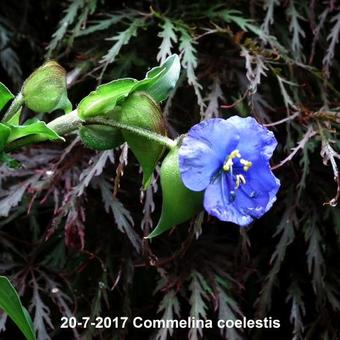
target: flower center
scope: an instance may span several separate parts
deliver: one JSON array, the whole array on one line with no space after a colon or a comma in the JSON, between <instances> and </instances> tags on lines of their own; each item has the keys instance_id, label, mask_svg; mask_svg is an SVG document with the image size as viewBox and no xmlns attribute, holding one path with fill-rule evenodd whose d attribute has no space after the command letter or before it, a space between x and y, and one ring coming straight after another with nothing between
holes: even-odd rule
<instances>
[{"instance_id":1,"label":"flower center","mask_svg":"<svg viewBox=\"0 0 340 340\"><path fill-rule=\"evenodd\" d=\"M238 149L236 149L230 153L226 159L223 166L223 170L227 172L232 170L234 164L233 159L236 158L241 158L241 155Z\"/></svg>"},{"instance_id":2,"label":"flower center","mask_svg":"<svg viewBox=\"0 0 340 340\"><path fill-rule=\"evenodd\" d=\"M247 172L252 165L252 162L249 161L245 159L243 159L238 149L235 149L227 156L223 165L223 171L230 173L235 182L235 189L239 189L240 185L246 184L246 180L244 175L240 172L240 168L242 168L244 172Z\"/></svg>"}]
</instances>

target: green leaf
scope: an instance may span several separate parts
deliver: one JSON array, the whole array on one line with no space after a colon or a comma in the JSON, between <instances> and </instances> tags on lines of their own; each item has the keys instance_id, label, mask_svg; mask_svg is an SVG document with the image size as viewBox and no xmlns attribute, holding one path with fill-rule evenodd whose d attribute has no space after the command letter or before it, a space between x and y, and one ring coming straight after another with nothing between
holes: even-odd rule
<instances>
[{"instance_id":1,"label":"green leaf","mask_svg":"<svg viewBox=\"0 0 340 340\"><path fill-rule=\"evenodd\" d=\"M20 121L21 111L22 113L22 107L20 107L18 111L11 117L7 120L6 119L6 124L13 125L19 125Z\"/></svg>"},{"instance_id":2,"label":"green leaf","mask_svg":"<svg viewBox=\"0 0 340 340\"><path fill-rule=\"evenodd\" d=\"M14 96L10 91L4 84L0 82L0 110L2 110L9 101L14 98Z\"/></svg>"},{"instance_id":3,"label":"green leaf","mask_svg":"<svg viewBox=\"0 0 340 340\"><path fill-rule=\"evenodd\" d=\"M48 49L47 58L51 57L52 52L54 52L62 41L68 31L69 26L73 24L76 19L80 17L77 15L79 11L84 5L84 1L81 1L77 0L79 1L74 1L70 2L67 9L66 9L62 18L58 25L58 29L53 33L52 38L47 48Z\"/></svg>"},{"instance_id":4,"label":"green leaf","mask_svg":"<svg viewBox=\"0 0 340 340\"><path fill-rule=\"evenodd\" d=\"M119 100L121 100L129 95L130 91L137 82L137 80L130 78L121 79L115 80L109 83L101 85L94 91L92 91L89 95L82 99L78 106L78 114L81 119L91 118L91 117L108 115L116 106Z\"/></svg>"},{"instance_id":5,"label":"green leaf","mask_svg":"<svg viewBox=\"0 0 340 340\"><path fill-rule=\"evenodd\" d=\"M38 135L46 139L51 140L58 140L56 139L64 140L64 138L60 136L53 130L48 127L45 122L32 119L27 121L26 121L24 125L14 125L6 124L10 129L10 135L7 142L8 143L20 138L30 135Z\"/></svg>"},{"instance_id":6,"label":"green leaf","mask_svg":"<svg viewBox=\"0 0 340 340\"><path fill-rule=\"evenodd\" d=\"M16 291L8 279L4 276L0 276L0 307L14 322L22 332L28 340L32 340L36 339L33 327L32 321L26 309L22 305L19 297Z\"/></svg>"},{"instance_id":7,"label":"green leaf","mask_svg":"<svg viewBox=\"0 0 340 340\"><path fill-rule=\"evenodd\" d=\"M179 42L180 40L179 49L182 55L182 67L186 70L186 74L189 85L193 86L195 94L197 98L197 102L200 107L201 112L205 106L201 91L202 90L202 86L199 82L196 72L197 66L198 66L197 49L195 46L197 43L190 32L189 27L185 26L179 26L178 30L180 33Z\"/></svg>"},{"instance_id":8,"label":"green leaf","mask_svg":"<svg viewBox=\"0 0 340 340\"><path fill-rule=\"evenodd\" d=\"M16 160L14 159L9 156L4 152L3 151L7 143L11 130L6 124L0 123L0 165L5 163L8 167L12 168L16 168L21 164Z\"/></svg>"},{"instance_id":9,"label":"green leaf","mask_svg":"<svg viewBox=\"0 0 340 340\"><path fill-rule=\"evenodd\" d=\"M169 93L175 86L180 74L180 63L178 55L175 54L166 59L166 60L162 65L154 68L149 71L146 75L145 79L136 84L132 90L133 91L143 91L149 94L156 102L160 102L164 100L168 97Z\"/></svg>"},{"instance_id":10,"label":"green leaf","mask_svg":"<svg viewBox=\"0 0 340 340\"><path fill-rule=\"evenodd\" d=\"M136 37L139 28L145 26L145 19L143 18L134 18L128 28L123 31L120 32L116 35L108 39L109 40L115 41L115 42L104 57L103 57L101 62L107 64L113 63L121 50L123 46L128 44L132 37Z\"/></svg>"},{"instance_id":11,"label":"green leaf","mask_svg":"<svg viewBox=\"0 0 340 340\"><path fill-rule=\"evenodd\" d=\"M148 94L141 92L137 92L130 95L122 104L118 112L116 120L121 123L134 127L138 127L164 136L166 135L165 123L158 105ZM146 188L150 184L151 177L156 165L164 150L164 146L154 141L137 135L130 131L122 130L122 134L132 151L143 168L143 183Z\"/></svg>"},{"instance_id":12,"label":"green leaf","mask_svg":"<svg viewBox=\"0 0 340 340\"><path fill-rule=\"evenodd\" d=\"M120 130L116 128L108 126L100 125L89 125L83 126L79 129L79 134L81 139L85 146L91 149L96 150L106 150L113 149L123 143L124 139Z\"/></svg>"},{"instance_id":13,"label":"green leaf","mask_svg":"<svg viewBox=\"0 0 340 340\"><path fill-rule=\"evenodd\" d=\"M167 57L171 55L171 50L173 46L173 43L177 43L176 27L172 21L170 19L163 17L164 23L163 21L162 27L162 31L158 33L158 37L162 38L162 42L160 46L159 47L159 52L157 55L157 60L163 62L167 59Z\"/></svg>"},{"instance_id":14,"label":"green leaf","mask_svg":"<svg viewBox=\"0 0 340 340\"><path fill-rule=\"evenodd\" d=\"M115 80L109 83L101 85L81 101L78 106L78 114L81 119L86 119L98 116L108 116L115 108L121 102L132 93L138 91L143 91L149 94L156 102L160 102L168 97L170 90L174 88L179 77L180 67L179 57L176 55L172 55L161 65L150 70L146 75L145 79L139 81L135 79L129 78Z\"/></svg>"},{"instance_id":15,"label":"green leaf","mask_svg":"<svg viewBox=\"0 0 340 340\"><path fill-rule=\"evenodd\" d=\"M152 238L161 234L176 225L184 222L188 220L201 210L202 210L203 192L194 192L186 188L183 183L180 176L178 154L179 149L178 146L171 150L163 161L160 173L163 198L163 202L160 220L155 228L147 238Z\"/></svg>"},{"instance_id":16,"label":"green leaf","mask_svg":"<svg viewBox=\"0 0 340 340\"><path fill-rule=\"evenodd\" d=\"M9 155L2 151L0 151L0 165L4 164L8 167L13 169L20 168L21 164L20 162L13 158L9 156Z\"/></svg>"},{"instance_id":17,"label":"green leaf","mask_svg":"<svg viewBox=\"0 0 340 340\"><path fill-rule=\"evenodd\" d=\"M0 152L2 151L7 143L7 141L9 137L11 131L9 127L6 125L2 123L0 123Z\"/></svg>"},{"instance_id":18,"label":"green leaf","mask_svg":"<svg viewBox=\"0 0 340 340\"><path fill-rule=\"evenodd\" d=\"M20 117L22 109L21 107L11 118L10 116L10 119L6 121L7 124L14 125L19 125L20 121Z\"/></svg>"}]
</instances>

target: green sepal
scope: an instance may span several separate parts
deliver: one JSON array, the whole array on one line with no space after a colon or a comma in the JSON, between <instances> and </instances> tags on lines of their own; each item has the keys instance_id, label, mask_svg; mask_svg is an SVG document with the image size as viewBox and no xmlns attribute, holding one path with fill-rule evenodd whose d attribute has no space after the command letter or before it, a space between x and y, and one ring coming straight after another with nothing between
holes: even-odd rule
<instances>
[{"instance_id":1,"label":"green sepal","mask_svg":"<svg viewBox=\"0 0 340 340\"><path fill-rule=\"evenodd\" d=\"M81 139L85 146L91 149L96 150L106 150L113 149L118 146L125 142L120 129L108 126L100 125L88 125L86 126L82 126L79 130L79 135Z\"/></svg>"},{"instance_id":2,"label":"green sepal","mask_svg":"<svg viewBox=\"0 0 340 340\"><path fill-rule=\"evenodd\" d=\"M10 130L10 134L7 143L9 143L17 139L31 135L38 135L46 139L51 140L60 140L64 141L65 139L57 134L55 131L48 127L44 121L40 121L35 119L31 119L26 121L24 125L11 125L6 123L6 125Z\"/></svg>"},{"instance_id":3,"label":"green sepal","mask_svg":"<svg viewBox=\"0 0 340 340\"><path fill-rule=\"evenodd\" d=\"M165 123L158 105L149 95L143 92L137 92L132 94L124 101L115 115L115 121L134 127L141 128L158 134L164 136L166 135ZM154 141L125 130L122 130L122 134L143 169L143 184L145 188L150 184L151 178L156 165L164 150L164 146Z\"/></svg>"},{"instance_id":4,"label":"green sepal","mask_svg":"<svg viewBox=\"0 0 340 340\"><path fill-rule=\"evenodd\" d=\"M187 221L200 211L203 209L203 192L194 192L185 187L180 177L179 164L179 154L178 156L179 147L175 146L168 154L162 162L160 173L160 178L163 198L162 209L160 219L156 227L147 237L148 239L156 237L175 226L186 221Z\"/></svg>"},{"instance_id":5,"label":"green sepal","mask_svg":"<svg viewBox=\"0 0 340 340\"><path fill-rule=\"evenodd\" d=\"M89 95L82 99L77 108L79 117L83 119L99 116L105 116L109 114L116 106L118 102L128 96L130 92L133 87L137 82L137 80L130 78L121 79L112 81L106 84L98 86L96 90L91 92Z\"/></svg>"},{"instance_id":6,"label":"green sepal","mask_svg":"<svg viewBox=\"0 0 340 340\"><path fill-rule=\"evenodd\" d=\"M19 296L14 288L8 279L4 276L0 276L0 307L13 321L25 336L27 340L34 340L36 339L32 320L27 311L23 306L20 300Z\"/></svg>"},{"instance_id":7,"label":"green sepal","mask_svg":"<svg viewBox=\"0 0 340 340\"><path fill-rule=\"evenodd\" d=\"M37 113L48 113L61 108L66 113L72 111L72 105L67 96L66 72L63 67L54 61L48 61L32 73L26 80L23 85L22 92L26 106Z\"/></svg>"},{"instance_id":8,"label":"green sepal","mask_svg":"<svg viewBox=\"0 0 340 340\"><path fill-rule=\"evenodd\" d=\"M4 84L0 82L0 112L10 100L14 98L14 96L11 92Z\"/></svg>"},{"instance_id":9,"label":"green sepal","mask_svg":"<svg viewBox=\"0 0 340 340\"><path fill-rule=\"evenodd\" d=\"M86 119L101 116L103 117L109 115L115 108L131 94L138 91L142 91L148 93L156 102L160 102L167 98L171 90L174 88L179 77L180 69L180 63L178 55L172 55L160 66L155 67L149 71L144 79L139 81L135 79L129 78L115 80L106 84L100 85L96 90L92 92L86 97L82 99L77 108L78 114L81 119Z\"/></svg>"}]
</instances>

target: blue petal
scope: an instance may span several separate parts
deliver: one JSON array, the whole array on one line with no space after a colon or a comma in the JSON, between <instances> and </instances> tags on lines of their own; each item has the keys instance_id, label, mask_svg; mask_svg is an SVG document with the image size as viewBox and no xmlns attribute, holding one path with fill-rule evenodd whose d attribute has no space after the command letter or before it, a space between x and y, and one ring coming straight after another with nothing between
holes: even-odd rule
<instances>
[{"instance_id":1,"label":"blue petal","mask_svg":"<svg viewBox=\"0 0 340 340\"><path fill-rule=\"evenodd\" d=\"M222 168L224 161L228 154L236 148L239 138L238 134L233 125L222 119L217 118L204 121L191 128L188 133L183 139L179 152L179 166L182 180L185 186L191 190L196 191L203 191L209 184L218 171Z\"/></svg>"},{"instance_id":2,"label":"blue petal","mask_svg":"<svg viewBox=\"0 0 340 340\"><path fill-rule=\"evenodd\" d=\"M265 206L264 206L264 202L260 202L264 207L264 211L263 213L267 212L271 208L273 204L276 200L276 195L279 189L280 185L280 181L275 177L270 168L268 161L260 157L259 159L254 162L252 166L248 171L246 175L246 184L243 186L249 188L258 195L260 200L261 193L268 193L268 200Z\"/></svg>"},{"instance_id":3,"label":"blue petal","mask_svg":"<svg viewBox=\"0 0 340 340\"><path fill-rule=\"evenodd\" d=\"M273 133L269 130L261 125L252 117L242 118L238 116L234 116L226 120L229 123L235 126L235 130L237 130L240 137L238 148L242 157L243 158L250 161L254 161L260 155L264 156L268 160L272 157L273 152L277 145L276 139Z\"/></svg>"},{"instance_id":4,"label":"blue petal","mask_svg":"<svg viewBox=\"0 0 340 340\"><path fill-rule=\"evenodd\" d=\"M255 195L253 190L246 184L241 186L238 190L236 194L234 203L236 208L241 213L245 215L249 215L254 218L260 218L265 212L265 208L268 202L269 196L267 192L258 192L257 191Z\"/></svg>"},{"instance_id":5,"label":"blue petal","mask_svg":"<svg viewBox=\"0 0 340 340\"><path fill-rule=\"evenodd\" d=\"M280 182L272 173L267 160L262 157L254 163L248 172L242 172L246 179L246 183L241 185L235 192L234 200L230 200L229 192L234 189L235 183L227 182L230 177L229 173L224 173L208 186L205 192L204 201L204 207L207 212L212 215L223 221L227 221L235 223L241 226L247 225L255 219L259 218L268 211L276 200L276 194L280 186Z\"/></svg>"},{"instance_id":6,"label":"blue petal","mask_svg":"<svg viewBox=\"0 0 340 340\"><path fill-rule=\"evenodd\" d=\"M230 187L227 182L228 176L225 172L222 175L217 177L206 189L204 197L204 208L210 215L214 216L223 221L227 221L235 223L241 226L245 226L249 224L253 221L253 217L249 214L243 213L239 210L236 204L236 199L233 201L229 199L229 195ZM239 191L235 194L238 195Z\"/></svg>"}]
</instances>

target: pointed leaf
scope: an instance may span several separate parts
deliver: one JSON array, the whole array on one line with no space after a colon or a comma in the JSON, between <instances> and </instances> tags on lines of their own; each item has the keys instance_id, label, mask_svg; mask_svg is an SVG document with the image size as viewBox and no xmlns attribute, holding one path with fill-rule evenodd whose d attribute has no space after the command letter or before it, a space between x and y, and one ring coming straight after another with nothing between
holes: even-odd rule
<instances>
[{"instance_id":1,"label":"pointed leaf","mask_svg":"<svg viewBox=\"0 0 340 340\"><path fill-rule=\"evenodd\" d=\"M147 238L152 238L161 234L176 225L184 222L188 220L201 210L203 207L203 192L193 192L185 187L180 177L178 155L178 147L174 147L168 154L163 161L160 172L163 201L161 216L159 221L156 227Z\"/></svg>"},{"instance_id":2,"label":"pointed leaf","mask_svg":"<svg viewBox=\"0 0 340 340\"><path fill-rule=\"evenodd\" d=\"M174 88L179 77L180 69L180 63L178 55L172 55L161 65L150 70L146 75L145 79L139 81L135 79L129 78L115 80L109 83L101 85L81 101L78 106L78 114L80 118L85 119L98 116L106 116L110 114L118 104L124 100L128 96L134 92L139 91L143 91L149 94L156 102L160 102L167 98L171 90Z\"/></svg>"},{"instance_id":3,"label":"pointed leaf","mask_svg":"<svg viewBox=\"0 0 340 340\"><path fill-rule=\"evenodd\" d=\"M160 102L164 100L168 97L169 93L175 86L180 74L180 63L178 55L175 54L166 59L166 61L160 66L156 67L152 69L146 74L146 78L135 85L132 91L143 91L149 94L156 102Z\"/></svg>"},{"instance_id":4,"label":"pointed leaf","mask_svg":"<svg viewBox=\"0 0 340 340\"><path fill-rule=\"evenodd\" d=\"M2 110L9 101L14 98L14 96L10 91L4 84L0 82L0 110Z\"/></svg>"},{"instance_id":5,"label":"pointed leaf","mask_svg":"<svg viewBox=\"0 0 340 340\"><path fill-rule=\"evenodd\" d=\"M128 96L128 95L133 87L137 82L137 80L130 78L115 80L109 83L101 85L94 91L93 91L86 97L82 99L78 106L78 114L80 118L84 119L97 116L104 116L110 113L116 106L118 101Z\"/></svg>"},{"instance_id":6,"label":"pointed leaf","mask_svg":"<svg viewBox=\"0 0 340 340\"><path fill-rule=\"evenodd\" d=\"M6 125L2 123L0 123L0 152L2 151L7 143L8 138L10 134L10 128Z\"/></svg>"},{"instance_id":7,"label":"pointed leaf","mask_svg":"<svg viewBox=\"0 0 340 340\"><path fill-rule=\"evenodd\" d=\"M22 305L19 296L10 282L6 277L0 275L0 307L14 322L22 332L28 340L32 340L36 339L33 327L32 321L26 309Z\"/></svg>"},{"instance_id":8,"label":"pointed leaf","mask_svg":"<svg viewBox=\"0 0 340 340\"><path fill-rule=\"evenodd\" d=\"M142 92L137 92L132 94L122 103L119 114L116 119L120 122L133 127L137 127L166 136L166 131L163 117L159 107L155 101L148 95ZM153 171L164 150L164 146L156 142L140 136L125 130L122 133L130 148L141 165L143 169L143 183L146 188L149 185Z\"/></svg>"},{"instance_id":9,"label":"pointed leaf","mask_svg":"<svg viewBox=\"0 0 340 340\"><path fill-rule=\"evenodd\" d=\"M20 138L30 135L37 135L41 136L50 140L58 140L56 139L64 140L64 138L60 136L53 130L48 127L45 122L32 119L27 121L24 125L11 125L7 124L11 131L8 139L8 143Z\"/></svg>"},{"instance_id":10,"label":"pointed leaf","mask_svg":"<svg viewBox=\"0 0 340 340\"><path fill-rule=\"evenodd\" d=\"M22 113L22 107L20 107L18 111L11 117L7 120L6 119L6 124L13 125L19 125L20 121L21 111Z\"/></svg>"},{"instance_id":11,"label":"pointed leaf","mask_svg":"<svg viewBox=\"0 0 340 340\"><path fill-rule=\"evenodd\" d=\"M81 139L85 146L91 149L96 150L106 150L113 149L123 143L124 139L120 130L116 128L107 126L99 125L89 125L80 127L79 134Z\"/></svg>"},{"instance_id":12,"label":"pointed leaf","mask_svg":"<svg viewBox=\"0 0 340 340\"><path fill-rule=\"evenodd\" d=\"M4 152L3 151L7 143L11 130L6 124L0 123L0 165L5 164L11 168L13 168L18 167L20 163L14 159L9 156Z\"/></svg>"}]
</instances>

